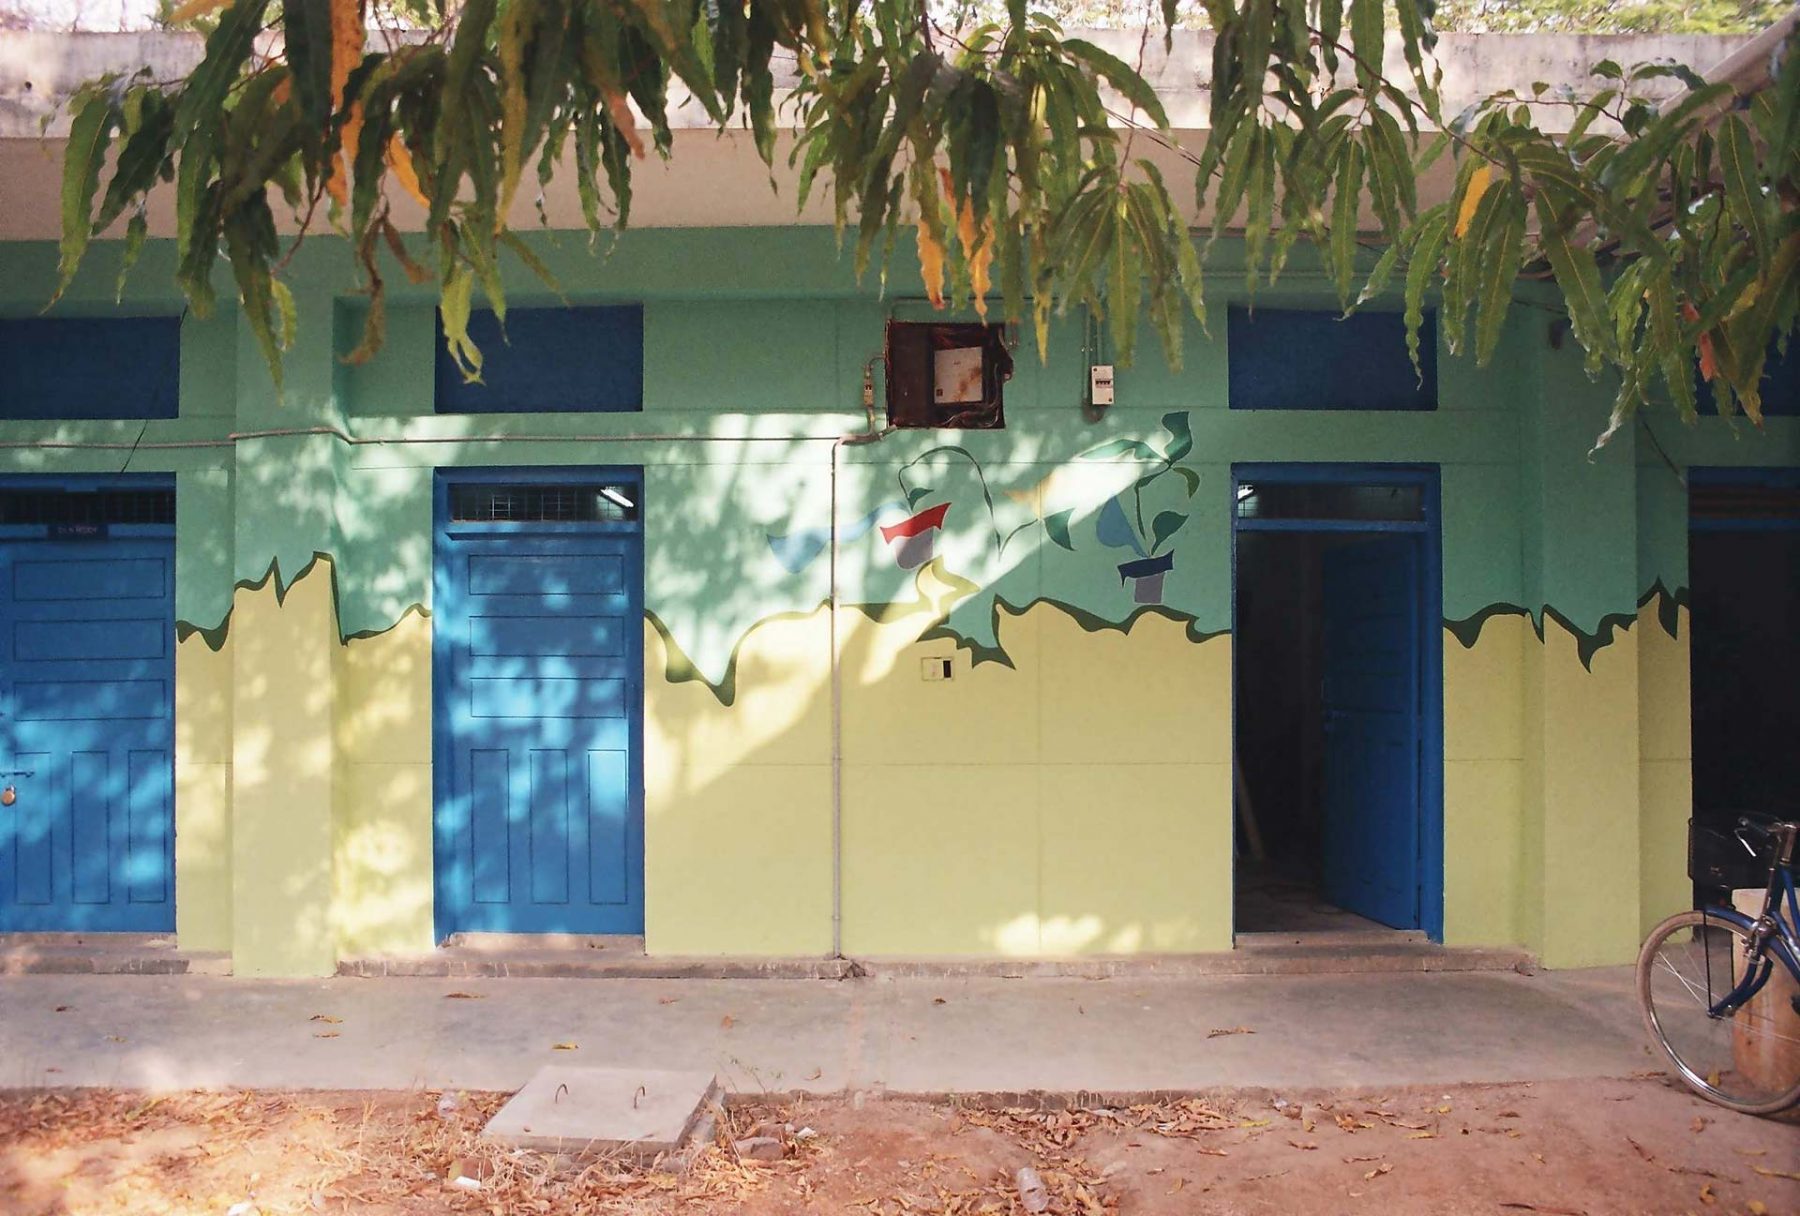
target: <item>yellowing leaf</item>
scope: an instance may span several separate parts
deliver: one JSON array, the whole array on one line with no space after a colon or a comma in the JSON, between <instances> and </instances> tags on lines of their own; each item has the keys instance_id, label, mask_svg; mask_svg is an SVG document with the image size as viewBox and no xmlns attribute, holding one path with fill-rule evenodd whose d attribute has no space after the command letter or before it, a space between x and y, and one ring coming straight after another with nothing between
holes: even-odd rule
<instances>
[{"instance_id":1,"label":"yellowing leaf","mask_svg":"<svg viewBox=\"0 0 1800 1216\"><path fill-rule=\"evenodd\" d=\"M635 117L632 112L625 93L615 90L607 90L604 94L613 123L627 143L635 158L642 159L646 156L645 144L635 130Z\"/></svg>"},{"instance_id":2,"label":"yellowing leaf","mask_svg":"<svg viewBox=\"0 0 1800 1216\"><path fill-rule=\"evenodd\" d=\"M1482 165L1473 171L1463 198L1454 229L1455 236L1459 238L1465 234L1473 220L1482 197L1492 182L1492 172L1490 166Z\"/></svg>"},{"instance_id":3,"label":"yellowing leaf","mask_svg":"<svg viewBox=\"0 0 1800 1216\"><path fill-rule=\"evenodd\" d=\"M366 37L362 0L330 0L330 16L332 39L330 75L332 108L334 112L342 105L349 76L362 58ZM339 150L331 157L328 167L327 187L334 201L341 207L348 206L349 167L354 164L363 116L360 102L351 108L341 129Z\"/></svg>"},{"instance_id":4,"label":"yellowing leaf","mask_svg":"<svg viewBox=\"0 0 1800 1216\"><path fill-rule=\"evenodd\" d=\"M565 1041L553 1044L552 1050L557 1051L574 1051L579 1050L578 1044L571 1041Z\"/></svg>"},{"instance_id":5,"label":"yellowing leaf","mask_svg":"<svg viewBox=\"0 0 1800 1216\"><path fill-rule=\"evenodd\" d=\"M420 206L428 209L431 203L423 191L409 151L401 138L396 136L391 139L387 152L387 162L397 182Z\"/></svg>"},{"instance_id":6,"label":"yellowing leaf","mask_svg":"<svg viewBox=\"0 0 1800 1216\"><path fill-rule=\"evenodd\" d=\"M932 233L929 224L921 217L917 229L917 240L921 269L921 276L928 298L934 308L944 308L944 278L945 250Z\"/></svg>"},{"instance_id":7,"label":"yellowing leaf","mask_svg":"<svg viewBox=\"0 0 1800 1216\"><path fill-rule=\"evenodd\" d=\"M168 18L169 24L183 24L208 15L228 6L233 0L188 0L171 11Z\"/></svg>"}]
</instances>

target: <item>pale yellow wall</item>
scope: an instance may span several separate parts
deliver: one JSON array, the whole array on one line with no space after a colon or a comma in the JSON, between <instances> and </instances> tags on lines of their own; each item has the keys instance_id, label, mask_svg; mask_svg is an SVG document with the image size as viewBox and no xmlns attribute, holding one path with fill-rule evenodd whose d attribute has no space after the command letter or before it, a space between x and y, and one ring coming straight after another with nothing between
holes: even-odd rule
<instances>
[{"instance_id":1,"label":"pale yellow wall","mask_svg":"<svg viewBox=\"0 0 1800 1216\"><path fill-rule=\"evenodd\" d=\"M231 793L233 664L229 633L221 650L213 651L199 634L192 634L175 649L175 852L177 943L185 951L228 952L232 945Z\"/></svg>"},{"instance_id":2,"label":"pale yellow wall","mask_svg":"<svg viewBox=\"0 0 1800 1216\"><path fill-rule=\"evenodd\" d=\"M1626 963L1636 956L1640 921L1638 679L1638 640L1636 630L1620 630L1593 657L1591 671L1580 663L1576 637L1552 618L1546 620L1543 644L1527 647L1526 707L1534 721L1527 726L1525 873L1524 937L1547 967L1570 967Z\"/></svg>"},{"instance_id":3,"label":"pale yellow wall","mask_svg":"<svg viewBox=\"0 0 1800 1216\"><path fill-rule=\"evenodd\" d=\"M333 922L337 949L342 956L427 953L434 945L433 908L431 621L414 610L382 634L349 640L336 651L334 874Z\"/></svg>"},{"instance_id":4,"label":"pale yellow wall","mask_svg":"<svg viewBox=\"0 0 1800 1216\"><path fill-rule=\"evenodd\" d=\"M1045 605L1001 620L1000 639L1013 664L972 664L950 639L920 641L950 591L925 574L925 601L886 610L880 621L853 609L839 613L843 680L843 945L846 953L1053 955L1225 949L1230 947L1229 643L1188 641L1183 625L1154 615L1138 620L1131 633L1088 632L1064 612ZM698 682L671 682L661 634L646 629L646 945L655 954L819 954L831 947L830 622L822 612L760 624L742 643L731 708ZM920 677L927 656L952 659L953 680L929 683Z\"/></svg>"},{"instance_id":5,"label":"pale yellow wall","mask_svg":"<svg viewBox=\"0 0 1800 1216\"><path fill-rule=\"evenodd\" d=\"M1641 610L1635 632L1639 635L1640 749L1640 794L1642 813L1639 845L1641 866L1640 931L1646 932L1664 917L1692 906L1692 888L1686 872L1686 832L1692 804L1691 695L1689 677L1689 615L1686 606L1678 608L1677 633L1672 638L1659 621L1654 599Z\"/></svg>"},{"instance_id":6,"label":"pale yellow wall","mask_svg":"<svg viewBox=\"0 0 1800 1216\"><path fill-rule=\"evenodd\" d=\"M1483 623L1473 647L1466 647L1447 630L1443 639L1444 780L1444 937L1448 945L1512 945L1521 940L1519 883L1523 857L1524 677L1525 646L1537 646L1529 620L1521 614L1494 615Z\"/></svg>"},{"instance_id":7,"label":"pale yellow wall","mask_svg":"<svg viewBox=\"0 0 1800 1216\"><path fill-rule=\"evenodd\" d=\"M1041 604L1020 617L1002 612L998 637L1012 664L976 665L949 640L913 641L930 622L932 607L923 605L856 628L845 644L844 942L846 953L1052 955L1229 949L1231 940L1230 647L1226 639L1192 643L1182 624L1153 614L1139 619L1130 632L1088 631L1061 609ZM920 672L926 657L951 657L955 676L948 682L925 681Z\"/></svg>"},{"instance_id":8,"label":"pale yellow wall","mask_svg":"<svg viewBox=\"0 0 1800 1216\"><path fill-rule=\"evenodd\" d=\"M232 940L234 972L239 975L325 975L335 971L336 957L331 908L333 889L333 663L338 644L328 564L320 560L292 585L280 604L272 584L236 591L230 625L234 729L232 733Z\"/></svg>"},{"instance_id":9,"label":"pale yellow wall","mask_svg":"<svg viewBox=\"0 0 1800 1216\"><path fill-rule=\"evenodd\" d=\"M700 680L668 680L669 652L659 631L645 627L645 892L646 948L651 954L824 955L831 948L830 722L829 711L830 621L824 609L807 616L777 618L755 626L745 637L738 652L732 705L728 707Z\"/></svg>"}]
</instances>

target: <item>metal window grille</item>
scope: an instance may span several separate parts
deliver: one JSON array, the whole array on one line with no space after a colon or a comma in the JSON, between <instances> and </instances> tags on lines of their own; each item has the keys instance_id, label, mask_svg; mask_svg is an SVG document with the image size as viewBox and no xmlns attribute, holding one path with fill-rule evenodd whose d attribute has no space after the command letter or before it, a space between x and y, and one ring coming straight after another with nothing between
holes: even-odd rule
<instances>
[{"instance_id":1,"label":"metal window grille","mask_svg":"<svg viewBox=\"0 0 1800 1216\"><path fill-rule=\"evenodd\" d=\"M593 485L460 485L453 487L451 497L451 520L460 523L607 523L636 521L639 513L635 486Z\"/></svg>"},{"instance_id":2,"label":"metal window grille","mask_svg":"<svg viewBox=\"0 0 1800 1216\"><path fill-rule=\"evenodd\" d=\"M92 492L75 492L52 490L0 490L0 525L124 525L137 524L172 525L175 521L175 495L171 488Z\"/></svg>"}]
</instances>

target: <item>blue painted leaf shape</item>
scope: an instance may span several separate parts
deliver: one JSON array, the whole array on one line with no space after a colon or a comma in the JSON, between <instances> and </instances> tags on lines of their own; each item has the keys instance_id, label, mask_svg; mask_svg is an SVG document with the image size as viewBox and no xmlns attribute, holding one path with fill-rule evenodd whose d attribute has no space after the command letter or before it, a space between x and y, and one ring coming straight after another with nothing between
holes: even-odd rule
<instances>
[{"instance_id":1,"label":"blue painted leaf shape","mask_svg":"<svg viewBox=\"0 0 1800 1216\"><path fill-rule=\"evenodd\" d=\"M1146 556L1119 498L1115 497L1107 501L1100 511L1097 521L1097 537L1103 545L1112 548L1127 548L1141 556Z\"/></svg>"}]
</instances>

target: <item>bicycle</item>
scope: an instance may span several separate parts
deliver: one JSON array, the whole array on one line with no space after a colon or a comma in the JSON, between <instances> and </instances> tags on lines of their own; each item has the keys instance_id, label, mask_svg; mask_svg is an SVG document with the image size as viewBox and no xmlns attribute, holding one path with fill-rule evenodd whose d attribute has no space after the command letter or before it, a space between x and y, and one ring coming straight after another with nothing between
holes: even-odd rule
<instances>
[{"instance_id":1,"label":"bicycle","mask_svg":"<svg viewBox=\"0 0 1800 1216\"><path fill-rule=\"evenodd\" d=\"M1637 991L1647 1030L1689 1087L1720 1106L1750 1114L1773 1114L1800 1104L1800 896L1796 892L1794 854L1800 823L1743 815L1730 835L1689 821L1689 876L1707 884L1741 889L1765 885L1761 911L1756 917L1726 906L1704 907L1670 916L1651 931L1641 950L1636 969ZM1797 991L1789 996L1768 987L1777 962L1793 977Z\"/></svg>"}]
</instances>

